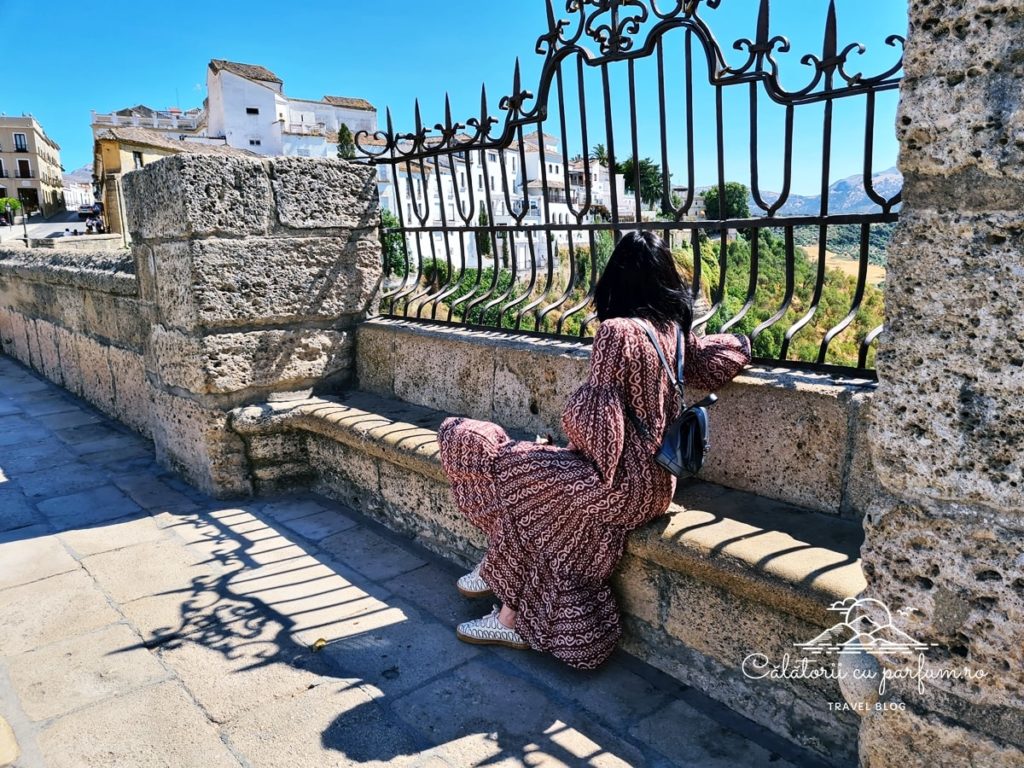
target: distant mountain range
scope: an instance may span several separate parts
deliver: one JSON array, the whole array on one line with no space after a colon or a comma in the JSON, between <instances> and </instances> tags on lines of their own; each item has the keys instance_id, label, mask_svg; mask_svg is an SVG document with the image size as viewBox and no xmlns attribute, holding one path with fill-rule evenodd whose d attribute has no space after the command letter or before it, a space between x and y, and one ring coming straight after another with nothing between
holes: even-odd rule
<instances>
[{"instance_id":1,"label":"distant mountain range","mask_svg":"<svg viewBox=\"0 0 1024 768\"><path fill-rule=\"evenodd\" d=\"M63 180L66 185L73 184L91 184L93 179L93 166L88 164L72 172L63 174Z\"/></svg>"},{"instance_id":2,"label":"distant mountain range","mask_svg":"<svg viewBox=\"0 0 1024 768\"><path fill-rule=\"evenodd\" d=\"M840 214L857 214L877 212L881 209L867 194L864 187L862 174L858 174L835 182L829 188L829 213L833 215ZM821 207L821 195L807 196L791 194L779 212L783 215L795 216L804 215L819 215ZM876 193L886 199L890 199L902 189L904 179L896 167L872 175L872 185ZM762 193L762 200L770 205L779 199L779 193L767 191ZM752 213L759 210L751 197L749 203Z\"/></svg>"}]
</instances>

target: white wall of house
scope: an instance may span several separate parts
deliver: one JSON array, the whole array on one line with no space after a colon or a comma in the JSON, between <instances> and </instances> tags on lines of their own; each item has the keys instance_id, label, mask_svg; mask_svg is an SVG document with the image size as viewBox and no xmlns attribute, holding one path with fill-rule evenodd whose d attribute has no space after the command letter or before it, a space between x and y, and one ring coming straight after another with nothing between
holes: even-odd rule
<instances>
[{"instance_id":1,"label":"white wall of house","mask_svg":"<svg viewBox=\"0 0 1024 768\"><path fill-rule=\"evenodd\" d=\"M229 146L269 155L283 155L282 125L288 114L287 100L281 95L279 84L252 81L225 70L215 71L208 69L207 85L208 91L209 133L214 136L223 136Z\"/></svg>"}]
</instances>

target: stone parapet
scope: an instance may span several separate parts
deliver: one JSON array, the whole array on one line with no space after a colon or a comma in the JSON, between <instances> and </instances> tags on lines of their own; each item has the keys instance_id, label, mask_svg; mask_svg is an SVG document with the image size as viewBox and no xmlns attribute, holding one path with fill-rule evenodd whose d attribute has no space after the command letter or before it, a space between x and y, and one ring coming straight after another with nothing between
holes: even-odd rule
<instances>
[{"instance_id":1,"label":"stone parapet","mask_svg":"<svg viewBox=\"0 0 1024 768\"><path fill-rule=\"evenodd\" d=\"M160 460L181 470L193 483L214 494L230 495L252 491L248 457L238 436L226 431L227 411L234 406L343 386L354 374L352 327L369 313L381 276L375 173L372 167L348 162L292 158L270 160L181 155L165 159L124 177L124 190L143 310L151 323L146 343L145 364L159 426L153 432Z\"/></svg>"},{"instance_id":2,"label":"stone parapet","mask_svg":"<svg viewBox=\"0 0 1024 768\"><path fill-rule=\"evenodd\" d=\"M705 480L825 512L858 518L869 505L877 486L866 439L866 415L874 387L869 381L838 381L830 377L784 370L750 369L724 388L711 414L713 449L701 474ZM590 354L589 346L488 331L483 332L375 318L357 328L357 368L361 390L494 423L530 434L561 434L560 417L567 397L586 379ZM687 396L696 401L705 394L690 388Z\"/></svg>"}]
</instances>

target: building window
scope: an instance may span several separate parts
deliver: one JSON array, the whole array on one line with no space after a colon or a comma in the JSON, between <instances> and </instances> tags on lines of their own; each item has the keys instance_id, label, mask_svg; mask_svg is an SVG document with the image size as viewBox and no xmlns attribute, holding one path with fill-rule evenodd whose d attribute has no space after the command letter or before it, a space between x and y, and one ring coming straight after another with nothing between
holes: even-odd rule
<instances>
[{"instance_id":1,"label":"building window","mask_svg":"<svg viewBox=\"0 0 1024 768\"><path fill-rule=\"evenodd\" d=\"M0 178L3 178L7 176L7 174L4 163L2 158L0 158ZM7 195L0 195L0 197L4 197Z\"/></svg>"},{"instance_id":2,"label":"building window","mask_svg":"<svg viewBox=\"0 0 1024 768\"><path fill-rule=\"evenodd\" d=\"M481 175L482 176L478 176L478 190L482 190L484 189L483 182L483 176Z\"/></svg>"},{"instance_id":3,"label":"building window","mask_svg":"<svg viewBox=\"0 0 1024 768\"><path fill-rule=\"evenodd\" d=\"M144 164L143 157L143 153L134 150L132 154L134 163L134 168L137 170L143 168Z\"/></svg>"},{"instance_id":4,"label":"building window","mask_svg":"<svg viewBox=\"0 0 1024 768\"><path fill-rule=\"evenodd\" d=\"M28 152L26 134L20 133L13 133L15 151L22 152Z\"/></svg>"},{"instance_id":5,"label":"building window","mask_svg":"<svg viewBox=\"0 0 1024 768\"><path fill-rule=\"evenodd\" d=\"M496 191L495 190L495 177L492 175L490 178L490 187L492 192Z\"/></svg>"},{"instance_id":6,"label":"building window","mask_svg":"<svg viewBox=\"0 0 1024 768\"><path fill-rule=\"evenodd\" d=\"M249 145L252 146L260 146L261 144L261 139L255 138L250 138L249 141Z\"/></svg>"},{"instance_id":7,"label":"building window","mask_svg":"<svg viewBox=\"0 0 1024 768\"><path fill-rule=\"evenodd\" d=\"M251 115L258 115L260 110L256 107L247 107L246 110L246 114Z\"/></svg>"}]
</instances>

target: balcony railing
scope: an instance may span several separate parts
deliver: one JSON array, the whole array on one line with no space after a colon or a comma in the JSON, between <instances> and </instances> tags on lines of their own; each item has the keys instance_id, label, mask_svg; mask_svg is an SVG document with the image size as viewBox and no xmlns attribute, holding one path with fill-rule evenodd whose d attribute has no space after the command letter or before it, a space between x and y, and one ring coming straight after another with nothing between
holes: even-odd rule
<instances>
[{"instance_id":1,"label":"balcony railing","mask_svg":"<svg viewBox=\"0 0 1024 768\"><path fill-rule=\"evenodd\" d=\"M152 116L143 116L137 115L125 116L114 114L99 114L93 113L92 121L94 125L115 127L120 126L154 128L169 130L198 130L202 124L202 117L186 117L170 112L158 112Z\"/></svg>"},{"instance_id":2,"label":"balcony railing","mask_svg":"<svg viewBox=\"0 0 1024 768\"><path fill-rule=\"evenodd\" d=\"M35 174L31 171L24 172L22 171L17 171L15 177L15 178L28 179L35 178Z\"/></svg>"},{"instance_id":3,"label":"balcony railing","mask_svg":"<svg viewBox=\"0 0 1024 768\"><path fill-rule=\"evenodd\" d=\"M326 134L326 123L309 124L305 123L288 123L285 132L291 134L318 136L322 136Z\"/></svg>"},{"instance_id":4,"label":"balcony railing","mask_svg":"<svg viewBox=\"0 0 1024 768\"><path fill-rule=\"evenodd\" d=\"M568 19L558 21L549 2L548 27L535 46L544 59L537 87L527 89L517 65L511 93L500 101L503 119L493 116L484 95L478 113L457 123L446 109L443 122L424 122L417 107L411 129L357 133L355 142L371 162L386 166L399 197L398 224L383 233L403 249L401 264L386 263L402 281L383 293L380 312L388 316L581 339L595 334L594 286L618 240L630 229L653 230L668 244L693 297L695 331L745 333L752 340L756 362L872 378L884 302L877 271L900 210L902 182L896 175L880 173L874 138L889 117L876 107L876 96L898 90L902 72L902 37L890 34L891 66L877 74L856 71L847 58L864 47L841 38L834 2L818 0L825 26L821 51L796 57L785 37L770 35L770 0L757 2L755 40L739 40L731 47L741 55L729 56L709 31L720 0L599 2L566 3ZM469 175L495 176L511 222L499 233L492 198L475 185L456 192L455 217L437 218L426 192L434 177L464 164ZM851 209L836 195L832 145L847 138L835 126L860 124L859 157L851 158L865 202ZM793 191L797 169L816 177L821 194L809 207ZM780 65L795 61L812 68L798 89L780 79ZM507 265L497 259L499 234L525 257ZM718 138L710 159L695 138L698 123ZM768 192L760 159L771 155L779 192ZM561 202L567 194L568 213L530 205L538 198ZM539 155L539 179L526 178L524 155ZM810 114L819 126L796 133L797 114ZM571 171L561 158L586 157L587 172ZM657 99L637 99L640 71ZM780 133L760 129L771 118L786 126ZM731 205L729 194L741 188L743 205ZM520 158L519 173L505 171L510 158ZM438 284L435 266L444 262L447 279ZM843 102L843 121L832 120L837 103ZM736 91L748 108L734 107ZM718 195L697 195L698 185ZM540 262L550 252L554 269ZM807 156L820 158L808 171ZM588 157L600 145L604 156Z\"/></svg>"}]
</instances>

